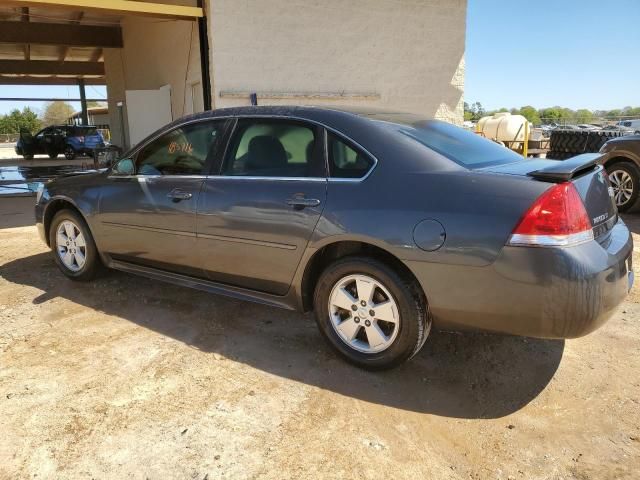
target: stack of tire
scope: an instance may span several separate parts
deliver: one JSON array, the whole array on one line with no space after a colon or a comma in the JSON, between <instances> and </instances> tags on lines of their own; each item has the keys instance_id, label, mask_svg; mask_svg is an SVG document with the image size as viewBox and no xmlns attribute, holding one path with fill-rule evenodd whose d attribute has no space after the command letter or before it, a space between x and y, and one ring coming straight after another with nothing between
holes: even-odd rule
<instances>
[{"instance_id":1,"label":"stack of tire","mask_svg":"<svg viewBox=\"0 0 640 480\"><path fill-rule=\"evenodd\" d=\"M603 145L611 139L622 135L622 133L617 131L586 131L564 130L555 130L551 132L550 145L550 151L547 153L546 158L560 160L564 160L583 153L593 153L598 152Z\"/></svg>"}]
</instances>

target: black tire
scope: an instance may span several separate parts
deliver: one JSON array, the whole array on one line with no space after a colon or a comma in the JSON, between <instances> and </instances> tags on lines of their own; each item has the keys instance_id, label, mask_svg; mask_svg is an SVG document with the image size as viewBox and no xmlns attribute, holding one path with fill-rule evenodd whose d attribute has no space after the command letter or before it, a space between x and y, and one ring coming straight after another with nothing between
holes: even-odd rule
<instances>
[{"instance_id":1,"label":"black tire","mask_svg":"<svg viewBox=\"0 0 640 480\"><path fill-rule=\"evenodd\" d=\"M49 242L54 256L55 261L62 273L73 280L82 281L87 281L91 280L103 272L104 268L90 230L85 221L76 211L68 209L63 209L56 213L51 222L48 234L49 238ZM64 221L68 221L72 222L83 236L85 240L84 254L85 258L85 263L79 270L75 271L68 268L63 262L58 252L56 238L58 227Z\"/></svg>"},{"instance_id":2,"label":"black tire","mask_svg":"<svg viewBox=\"0 0 640 480\"><path fill-rule=\"evenodd\" d=\"M314 297L314 306L316 321L322 334L333 348L349 362L365 369L374 370L388 369L399 365L414 356L423 347L431 327L431 320L425 295L413 279L399 273L382 262L371 258L354 256L340 259L328 266L320 276L315 288ZM332 323L329 310L329 299L335 285L349 275L365 275L372 278L384 286L391 294L396 303L399 316L398 331L394 340L386 349L375 353L364 353L348 345L337 333Z\"/></svg>"},{"instance_id":3,"label":"black tire","mask_svg":"<svg viewBox=\"0 0 640 480\"><path fill-rule=\"evenodd\" d=\"M626 212L632 209L637 204L640 191L640 170L636 164L627 161L623 161L606 166L606 169L611 178L615 171L619 171L624 172L630 176L632 184L632 192L630 198L625 202L621 204L618 204L618 212ZM615 186L612 177L611 179L615 191Z\"/></svg>"},{"instance_id":4,"label":"black tire","mask_svg":"<svg viewBox=\"0 0 640 480\"><path fill-rule=\"evenodd\" d=\"M64 152L65 158L68 160L72 160L76 158L77 154L77 153L73 147L69 146L66 146Z\"/></svg>"},{"instance_id":5,"label":"black tire","mask_svg":"<svg viewBox=\"0 0 640 480\"><path fill-rule=\"evenodd\" d=\"M558 151L555 151L551 150L546 153L546 157L547 159L560 160L565 160L574 156L575 156L575 154Z\"/></svg>"}]
</instances>

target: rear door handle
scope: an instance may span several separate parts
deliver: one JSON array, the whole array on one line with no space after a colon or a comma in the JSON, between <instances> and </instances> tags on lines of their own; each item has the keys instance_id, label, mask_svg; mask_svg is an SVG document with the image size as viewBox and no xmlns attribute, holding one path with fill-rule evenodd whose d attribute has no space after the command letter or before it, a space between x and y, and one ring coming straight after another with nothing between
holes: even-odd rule
<instances>
[{"instance_id":1,"label":"rear door handle","mask_svg":"<svg viewBox=\"0 0 640 480\"><path fill-rule=\"evenodd\" d=\"M303 196L295 196L287 200L287 204L296 208L300 209L308 207L317 207L322 202L318 199L310 198L306 198Z\"/></svg>"},{"instance_id":2,"label":"rear door handle","mask_svg":"<svg viewBox=\"0 0 640 480\"><path fill-rule=\"evenodd\" d=\"M188 200L192 198L192 193L176 188L167 194L167 197L177 202L183 200Z\"/></svg>"}]
</instances>

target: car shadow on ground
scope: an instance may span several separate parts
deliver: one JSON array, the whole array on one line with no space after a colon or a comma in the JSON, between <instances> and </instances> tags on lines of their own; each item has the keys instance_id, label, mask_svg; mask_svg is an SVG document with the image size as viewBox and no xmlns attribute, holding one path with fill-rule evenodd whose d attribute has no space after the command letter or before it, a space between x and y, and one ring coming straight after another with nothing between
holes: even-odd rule
<instances>
[{"instance_id":1,"label":"car shadow on ground","mask_svg":"<svg viewBox=\"0 0 640 480\"><path fill-rule=\"evenodd\" d=\"M498 418L517 411L539 395L554 376L563 355L564 341L531 339L494 335L432 332L424 348L413 360L394 370L383 372L367 372L352 366L337 357L322 339L310 314L302 314L235 300L113 271L91 283L71 282L57 270L50 253L43 253L18 259L2 266L0 273L7 281L37 288L42 292L32 303L41 304L57 297L130 321L211 354L214 362L214 353L272 374L369 402L411 411L456 418Z\"/></svg>"}]
</instances>

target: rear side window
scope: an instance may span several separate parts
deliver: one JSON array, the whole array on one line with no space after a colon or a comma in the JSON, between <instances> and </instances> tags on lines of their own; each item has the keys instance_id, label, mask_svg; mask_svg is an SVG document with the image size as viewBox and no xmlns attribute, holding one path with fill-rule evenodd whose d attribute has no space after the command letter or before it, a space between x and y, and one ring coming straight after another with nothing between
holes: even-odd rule
<instances>
[{"instance_id":1,"label":"rear side window","mask_svg":"<svg viewBox=\"0 0 640 480\"><path fill-rule=\"evenodd\" d=\"M400 132L432 150L437 152L464 167L472 169L480 168L517 162L522 160L521 156L509 149L479 135L465 130L451 124L439 121L424 121L405 126L399 126Z\"/></svg>"},{"instance_id":2,"label":"rear side window","mask_svg":"<svg viewBox=\"0 0 640 480\"><path fill-rule=\"evenodd\" d=\"M230 176L289 177L324 177L324 167L321 159L317 152L316 129L312 126L297 122L256 119L256 120L240 120L223 170L223 175Z\"/></svg>"},{"instance_id":3,"label":"rear side window","mask_svg":"<svg viewBox=\"0 0 640 480\"><path fill-rule=\"evenodd\" d=\"M335 178L362 178L370 171L374 164L373 160L368 156L360 151L355 147L349 145L344 141L332 133L328 133L328 151L329 173L330 177Z\"/></svg>"}]
</instances>

